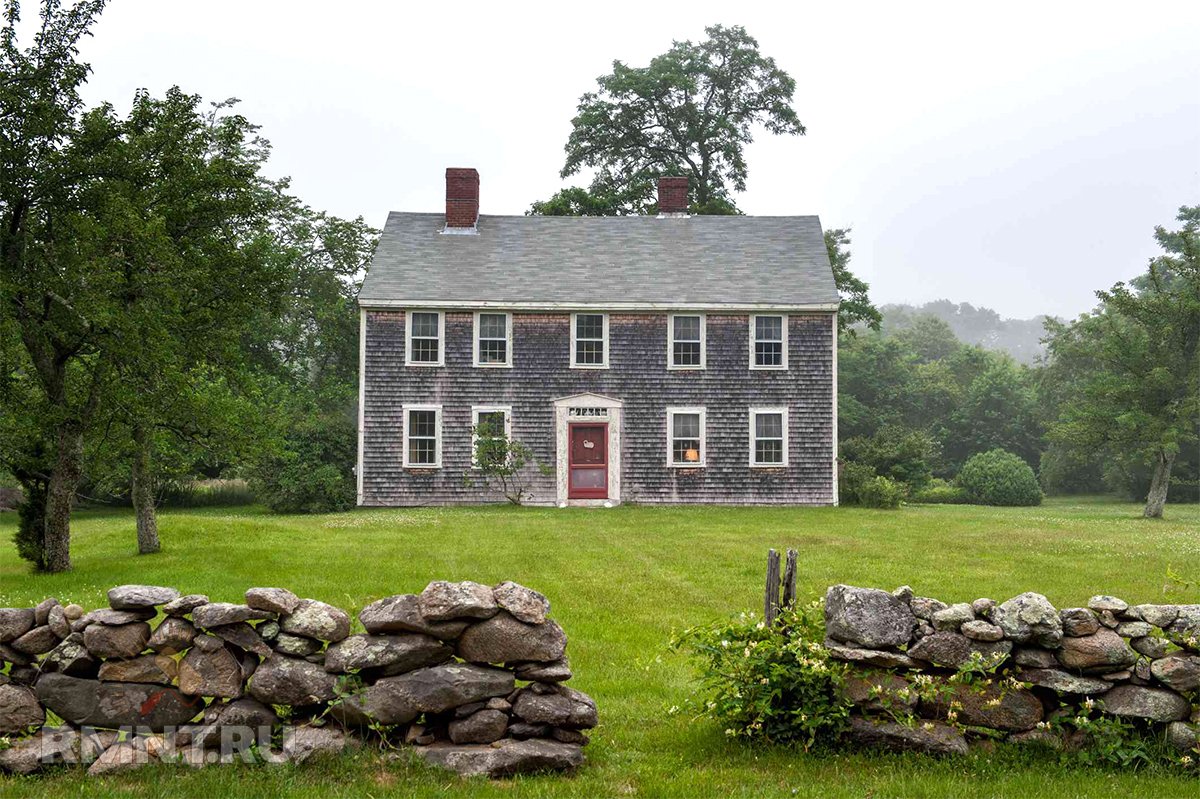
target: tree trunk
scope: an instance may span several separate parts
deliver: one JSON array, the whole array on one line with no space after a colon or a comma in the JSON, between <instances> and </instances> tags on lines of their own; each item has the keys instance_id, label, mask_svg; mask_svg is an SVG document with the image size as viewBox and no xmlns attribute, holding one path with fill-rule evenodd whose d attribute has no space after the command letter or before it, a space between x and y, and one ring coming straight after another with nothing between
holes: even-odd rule
<instances>
[{"instance_id":1,"label":"tree trunk","mask_svg":"<svg viewBox=\"0 0 1200 799\"><path fill-rule=\"evenodd\" d=\"M1161 518L1167 497L1171 472L1176 455L1172 452L1167 452L1160 449L1155 458L1153 474L1144 514L1144 518Z\"/></svg>"},{"instance_id":2,"label":"tree trunk","mask_svg":"<svg viewBox=\"0 0 1200 799\"><path fill-rule=\"evenodd\" d=\"M135 511L138 547L139 554L149 554L158 552L160 548L157 524L153 479L151 471L151 439L143 425L138 424L133 427L133 437L136 446L132 463L132 500Z\"/></svg>"},{"instance_id":3,"label":"tree trunk","mask_svg":"<svg viewBox=\"0 0 1200 799\"><path fill-rule=\"evenodd\" d=\"M47 572L61 572L71 569L70 550L70 521L72 506L82 471L83 447L83 433L80 425L73 420L60 424L57 439L57 450L47 489L45 519L45 567Z\"/></svg>"}]
</instances>

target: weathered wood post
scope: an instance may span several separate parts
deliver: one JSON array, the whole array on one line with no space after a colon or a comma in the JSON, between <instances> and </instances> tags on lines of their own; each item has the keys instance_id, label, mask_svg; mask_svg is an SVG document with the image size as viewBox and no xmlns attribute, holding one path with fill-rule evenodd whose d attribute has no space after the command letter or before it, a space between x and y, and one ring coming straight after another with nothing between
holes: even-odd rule
<instances>
[{"instance_id":1,"label":"weathered wood post","mask_svg":"<svg viewBox=\"0 0 1200 799\"><path fill-rule=\"evenodd\" d=\"M786 565L783 578L783 585L781 606L785 609L790 609L794 607L796 596L796 571L798 554L796 550L789 548L786 553Z\"/></svg>"},{"instance_id":2,"label":"weathered wood post","mask_svg":"<svg viewBox=\"0 0 1200 799\"><path fill-rule=\"evenodd\" d=\"M766 583L765 587L764 616L765 623L769 626L774 624L779 609L780 597L780 556L776 550L770 549L768 553Z\"/></svg>"}]
</instances>

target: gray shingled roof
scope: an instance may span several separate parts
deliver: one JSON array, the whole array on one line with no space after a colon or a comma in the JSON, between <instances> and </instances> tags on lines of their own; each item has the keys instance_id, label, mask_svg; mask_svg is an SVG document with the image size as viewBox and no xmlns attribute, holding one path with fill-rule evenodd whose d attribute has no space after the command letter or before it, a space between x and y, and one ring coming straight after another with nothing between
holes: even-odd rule
<instances>
[{"instance_id":1,"label":"gray shingled roof","mask_svg":"<svg viewBox=\"0 0 1200 799\"><path fill-rule=\"evenodd\" d=\"M444 215L392 212L388 219L358 299L362 305L520 303L539 304L677 305L718 306L821 306L837 303L838 299L818 217L695 216L686 218L480 216L477 235L443 235Z\"/></svg>"}]
</instances>

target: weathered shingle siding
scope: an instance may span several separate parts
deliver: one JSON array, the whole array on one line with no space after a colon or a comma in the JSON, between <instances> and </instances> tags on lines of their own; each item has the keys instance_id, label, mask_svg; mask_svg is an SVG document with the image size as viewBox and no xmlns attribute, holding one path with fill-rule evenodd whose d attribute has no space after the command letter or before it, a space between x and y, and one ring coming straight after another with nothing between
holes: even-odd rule
<instances>
[{"instance_id":1,"label":"weathered shingle siding","mask_svg":"<svg viewBox=\"0 0 1200 799\"><path fill-rule=\"evenodd\" d=\"M363 504L369 505L413 505L495 501L497 496L463 482L470 471L472 405L512 405L512 435L529 446L539 461L553 468L555 460L554 398L590 391L624 401L621 501L656 503L724 503L831 504L835 497L833 466L833 328L829 314L792 315L789 320L789 368L786 372L748 370L748 316L707 314L707 369L698 371L667 370L667 314L610 314L610 368L602 370L569 369L570 314L513 314L513 369L485 369L472 367L473 315L447 311L444 368L405 368L403 311L366 311ZM402 404L442 404L442 469L429 471L402 468ZM789 408L789 466L778 469L749 468L748 407L783 405ZM695 471L666 467L666 407L705 406L707 467ZM556 502L556 478L537 475L533 482L533 503Z\"/></svg>"}]
</instances>

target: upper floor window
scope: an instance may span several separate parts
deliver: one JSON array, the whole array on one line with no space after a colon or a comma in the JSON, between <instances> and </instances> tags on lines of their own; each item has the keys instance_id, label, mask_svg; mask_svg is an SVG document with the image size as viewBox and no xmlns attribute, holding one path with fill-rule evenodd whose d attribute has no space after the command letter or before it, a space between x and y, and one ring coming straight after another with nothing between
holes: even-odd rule
<instances>
[{"instance_id":1,"label":"upper floor window","mask_svg":"<svg viewBox=\"0 0 1200 799\"><path fill-rule=\"evenodd\" d=\"M703 467L706 461L705 442L706 414L704 408L670 407L667 409L668 465L680 467Z\"/></svg>"},{"instance_id":2,"label":"upper floor window","mask_svg":"<svg viewBox=\"0 0 1200 799\"><path fill-rule=\"evenodd\" d=\"M511 366L512 337L511 332L511 315L503 312L481 312L475 314L475 358L474 365L481 367L506 367Z\"/></svg>"},{"instance_id":3,"label":"upper floor window","mask_svg":"<svg viewBox=\"0 0 1200 799\"><path fill-rule=\"evenodd\" d=\"M774 407L770 408L749 408L750 466L777 467L787 466L788 458L788 422L787 407Z\"/></svg>"},{"instance_id":4,"label":"upper floor window","mask_svg":"<svg viewBox=\"0 0 1200 799\"><path fill-rule=\"evenodd\" d=\"M671 315L669 319L669 354L668 369L705 369L706 351L706 319L704 315Z\"/></svg>"},{"instance_id":5,"label":"upper floor window","mask_svg":"<svg viewBox=\"0 0 1200 799\"><path fill-rule=\"evenodd\" d=\"M571 346L571 368L608 368L608 337L609 329L608 316L604 314L578 313L572 315Z\"/></svg>"},{"instance_id":6,"label":"upper floor window","mask_svg":"<svg viewBox=\"0 0 1200 799\"><path fill-rule=\"evenodd\" d=\"M406 360L407 364L417 366L442 366L444 362L444 316L442 312L411 311L407 313L406 336L407 345Z\"/></svg>"},{"instance_id":7,"label":"upper floor window","mask_svg":"<svg viewBox=\"0 0 1200 799\"><path fill-rule=\"evenodd\" d=\"M778 315L751 315L750 320L750 369L787 369L787 334L786 317Z\"/></svg>"},{"instance_id":8,"label":"upper floor window","mask_svg":"<svg viewBox=\"0 0 1200 799\"><path fill-rule=\"evenodd\" d=\"M440 468L442 443L441 424L441 405L404 405L403 410L403 466L415 468Z\"/></svg>"}]
</instances>

